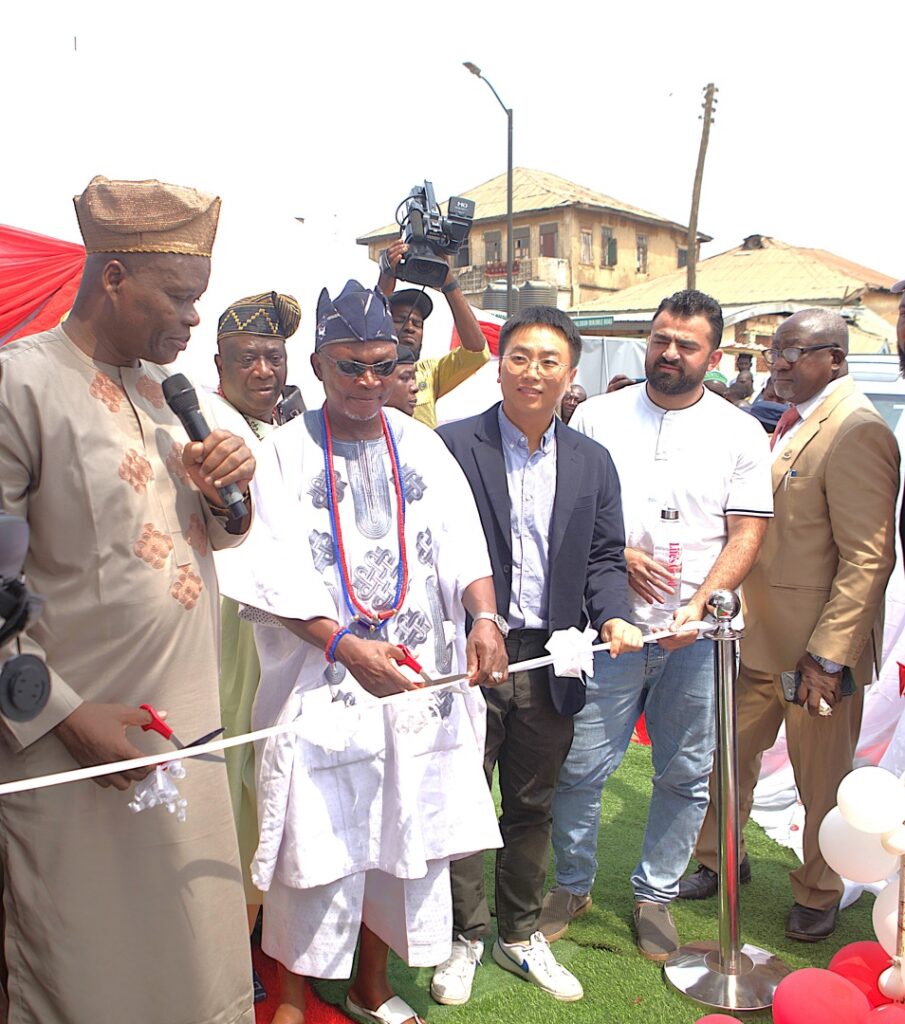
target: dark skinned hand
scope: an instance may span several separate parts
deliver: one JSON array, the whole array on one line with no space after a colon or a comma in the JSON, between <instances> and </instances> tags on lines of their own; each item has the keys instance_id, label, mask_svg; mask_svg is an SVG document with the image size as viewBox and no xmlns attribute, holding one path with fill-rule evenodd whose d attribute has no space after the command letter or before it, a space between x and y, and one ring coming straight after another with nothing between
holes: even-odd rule
<instances>
[{"instance_id":1,"label":"dark skinned hand","mask_svg":"<svg viewBox=\"0 0 905 1024\"><path fill-rule=\"evenodd\" d=\"M404 655L399 647L384 641L373 641L347 634L340 639L335 651L336 660L343 664L366 691L377 698L419 688L419 684L409 680L395 668L395 663L403 661Z\"/></svg>"},{"instance_id":2,"label":"dark skinned hand","mask_svg":"<svg viewBox=\"0 0 905 1024\"><path fill-rule=\"evenodd\" d=\"M131 744L126 737L126 729L148 724L151 720L150 714L142 709L124 705L85 702L55 727L54 732L80 766L87 767L145 756L143 752ZM153 769L149 767L97 777L92 781L104 788L111 786L122 791L128 790L133 783L146 777Z\"/></svg>"},{"instance_id":3,"label":"dark skinned hand","mask_svg":"<svg viewBox=\"0 0 905 1024\"><path fill-rule=\"evenodd\" d=\"M508 679L508 657L504 641L500 630L491 620L479 619L473 625L467 639L466 652L466 670L471 686L499 686Z\"/></svg>"},{"instance_id":4,"label":"dark skinned hand","mask_svg":"<svg viewBox=\"0 0 905 1024\"><path fill-rule=\"evenodd\" d=\"M798 699L812 717L819 717L819 706L821 698L833 709L842 699L841 686L842 672L832 673L826 671L813 659L809 653L805 653L797 663L796 670L802 674L797 693Z\"/></svg>"},{"instance_id":5,"label":"dark skinned hand","mask_svg":"<svg viewBox=\"0 0 905 1024\"><path fill-rule=\"evenodd\" d=\"M246 493L255 469L255 460L250 450L241 438L224 430L217 429L212 431L202 442L190 442L184 446L182 459L189 476L208 501L217 507L223 503L216 489L235 484L242 494Z\"/></svg>"}]
</instances>

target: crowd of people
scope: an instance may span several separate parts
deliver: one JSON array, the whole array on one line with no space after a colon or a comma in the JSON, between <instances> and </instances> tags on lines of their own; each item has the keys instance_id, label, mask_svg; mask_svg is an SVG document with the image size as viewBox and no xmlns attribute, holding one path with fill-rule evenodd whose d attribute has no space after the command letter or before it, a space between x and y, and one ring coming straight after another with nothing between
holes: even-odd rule
<instances>
[{"instance_id":1,"label":"crowd of people","mask_svg":"<svg viewBox=\"0 0 905 1024\"><path fill-rule=\"evenodd\" d=\"M638 953L660 963L680 947L671 902L716 895L718 852L710 783L715 741L712 646L699 636L714 590L742 591L745 604L738 693L741 816L748 817L761 756L783 725L806 814L803 865L792 873L786 935L810 943L833 934L843 884L821 857L816 832L853 760L863 697L880 655L883 596L893 565L899 454L893 434L848 377L846 321L826 309L803 310L782 322L767 353L772 391L743 410L710 386L722 356L723 314L715 299L691 289L664 298L652 320L642 381L614 380L606 394L589 398L575 382L582 341L569 315L542 305L520 310L501 327L497 404L437 429L436 402L490 359L485 339L451 269L442 285L462 346L437 359L421 359L423 332L434 302L424 289L395 289L403 241L383 254L376 288L355 282L318 298L310 360L326 400L308 411L288 378L301 309L295 297L267 291L233 301L217 320L217 393L201 396L212 432L190 442L161 386L198 321L195 305L207 286L220 200L186 187L95 178L74 202L88 258L74 309L58 328L0 347L0 507L30 522L26 575L47 608L18 641L50 668L51 700L32 722L2 721L0 783L172 750L149 726L152 704L182 738L206 734L222 721L229 737L271 727L268 738L229 749L223 761L186 761L187 821L157 810L130 815L127 802L147 768L0 797L0 860L3 872L3 979L9 1024L88 1024L114 1018L154 1024L251 1024L261 987L251 970L249 933L261 917L261 946L281 967L275 1024L303 1024L305 977L351 978L345 1008L356 1021L414 1024L421 1018L390 986L388 952L433 971L430 994L441 1005L466 1004L488 941L495 964L562 1002L582 999L582 981L558 962L553 945L593 903L602 799L643 712L651 742L653 792L632 887ZM553 634L573 627L611 645L585 679L534 666ZM484 873L485 852L494 854L494 928ZM753 395L750 361L727 388ZM664 559L659 544L666 523L682 557ZM246 502L238 519L223 494L232 485ZM556 883L544 892L551 849ZM898 339L905 349L905 294ZM491 796L498 775L501 815Z\"/></svg>"}]
</instances>

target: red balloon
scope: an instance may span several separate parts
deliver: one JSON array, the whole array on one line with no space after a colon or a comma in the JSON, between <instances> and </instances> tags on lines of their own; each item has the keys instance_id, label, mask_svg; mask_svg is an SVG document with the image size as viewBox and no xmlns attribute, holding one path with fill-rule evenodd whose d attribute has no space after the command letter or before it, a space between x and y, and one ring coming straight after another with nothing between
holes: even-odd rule
<instances>
[{"instance_id":1,"label":"red balloon","mask_svg":"<svg viewBox=\"0 0 905 1024\"><path fill-rule=\"evenodd\" d=\"M773 1006L773 1024L854 1024L861 1021L871 1009L868 999L854 984L834 972L815 968L806 968L787 975L780 983L775 992Z\"/></svg>"},{"instance_id":2,"label":"red balloon","mask_svg":"<svg viewBox=\"0 0 905 1024\"><path fill-rule=\"evenodd\" d=\"M899 1003L890 1003L881 1006L877 1006L860 1019L859 1024L905 1024L905 1008Z\"/></svg>"},{"instance_id":3,"label":"red balloon","mask_svg":"<svg viewBox=\"0 0 905 1024\"><path fill-rule=\"evenodd\" d=\"M833 957L828 965L828 969L844 977L864 993L872 1007L892 1003L891 999L880 992L878 986L878 980L883 971L891 965L892 959L878 942L860 941L843 946Z\"/></svg>"},{"instance_id":4,"label":"red balloon","mask_svg":"<svg viewBox=\"0 0 905 1024\"><path fill-rule=\"evenodd\" d=\"M738 1018L719 1013L716 1014L709 1014L704 1017L698 1019L694 1024L744 1024Z\"/></svg>"}]
</instances>

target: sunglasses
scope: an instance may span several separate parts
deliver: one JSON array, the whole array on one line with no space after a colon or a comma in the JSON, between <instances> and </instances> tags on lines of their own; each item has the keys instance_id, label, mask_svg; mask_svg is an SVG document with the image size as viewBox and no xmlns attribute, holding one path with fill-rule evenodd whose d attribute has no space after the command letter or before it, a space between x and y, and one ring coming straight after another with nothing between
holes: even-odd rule
<instances>
[{"instance_id":1,"label":"sunglasses","mask_svg":"<svg viewBox=\"0 0 905 1024\"><path fill-rule=\"evenodd\" d=\"M397 362L394 358L373 363L366 363L349 359L338 359L322 351L319 355L328 359L333 362L340 374L350 377L364 377L370 370L375 376L384 378L389 377L395 370Z\"/></svg>"}]
</instances>

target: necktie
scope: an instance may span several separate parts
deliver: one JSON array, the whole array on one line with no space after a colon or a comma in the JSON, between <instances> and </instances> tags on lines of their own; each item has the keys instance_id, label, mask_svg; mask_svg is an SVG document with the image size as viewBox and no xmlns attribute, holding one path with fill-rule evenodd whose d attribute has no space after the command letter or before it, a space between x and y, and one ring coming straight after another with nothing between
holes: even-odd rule
<instances>
[{"instance_id":1,"label":"necktie","mask_svg":"<svg viewBox=\"0 0 905 1024\"><path fill-rule=\"evenodd\" d=\"M782 415L777 424L771 439L770 446L772 451L778 440L795 424L800 421L801 417L797 407L793 405L788 408Z\"/></svg>"}]
</instances>

